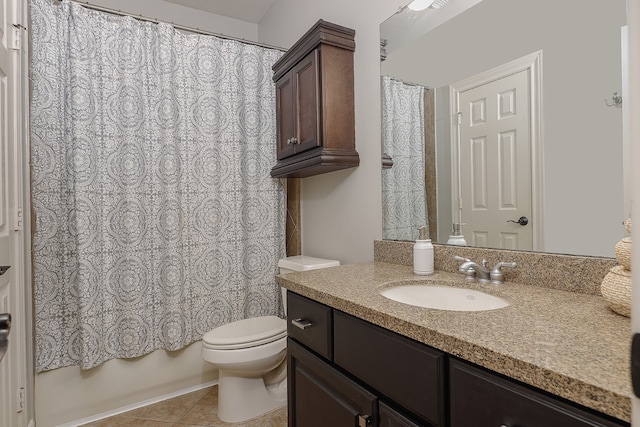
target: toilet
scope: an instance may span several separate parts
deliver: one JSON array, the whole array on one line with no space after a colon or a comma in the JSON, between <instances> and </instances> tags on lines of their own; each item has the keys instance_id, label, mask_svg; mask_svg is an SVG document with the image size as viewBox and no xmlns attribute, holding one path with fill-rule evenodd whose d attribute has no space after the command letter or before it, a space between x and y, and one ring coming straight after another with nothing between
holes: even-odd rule
<instances>
[{"instance_id":1,"label":"toilet","mask_svg":"<svg viewBox=\"0 0 640 427\"><path fill-rule=\"evenodd\" d=\"M204 360L214 365L219 371L218 400L218 416L222 421L234 423L246 421L286 405L287 399L286 376L286 345L287 325L286 320L275 316L262 316L232 322L213 329L203 336L201 353ZM293 256L279 260L280 275L292 272L312 270L340 265L339 261L303 256ZM286 289L282 288L282 296L286 315Z\"/></svg>"}]
</instances>

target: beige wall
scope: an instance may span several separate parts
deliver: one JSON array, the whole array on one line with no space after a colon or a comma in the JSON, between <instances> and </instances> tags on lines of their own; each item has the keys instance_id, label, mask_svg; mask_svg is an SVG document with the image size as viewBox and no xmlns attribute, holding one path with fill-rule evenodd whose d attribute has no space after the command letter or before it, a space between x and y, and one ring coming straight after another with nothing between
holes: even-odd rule
<instances>
[{"instance_id":1,"label":"beige wall","mask_svg":"<svg viewBox=\"0 0 640 427\"><path fill-rule=\"evenodd\" d=\"M322 1L276 0L275 4L259 24L259 40L269 44L289 47L320 18L356 30L355 78L356 148L360 155L360 167L302 179L301 198L302 254L340 260L344 264L373 260L373 239L381 239L381 166L379 88L380 69L379 54L379 24L394 13L405 0L326 0Z\"/></svg>"}]
</instances>

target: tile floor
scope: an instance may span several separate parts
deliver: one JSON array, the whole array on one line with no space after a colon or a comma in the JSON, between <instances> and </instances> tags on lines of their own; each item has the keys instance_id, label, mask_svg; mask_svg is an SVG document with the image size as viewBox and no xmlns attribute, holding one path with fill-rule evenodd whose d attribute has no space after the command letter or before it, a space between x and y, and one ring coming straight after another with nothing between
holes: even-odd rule
<instances>
[{"instance_id":1,"label":"tile floor","mask_svg":"<svg viewBox=\"0 0 640 427\"><path fill-rule=\"evenodd\" d=\"M286 407L274 411L261 417L243 423L231 424L218 420L217 413L218 386L208 388L180 396L94 422L83 425L87 427L114 427L118 426L145 427L201 427L205 426L210 427L232 426L241 427L287 427L287 414Z\"/></svg>"}]
</instances>

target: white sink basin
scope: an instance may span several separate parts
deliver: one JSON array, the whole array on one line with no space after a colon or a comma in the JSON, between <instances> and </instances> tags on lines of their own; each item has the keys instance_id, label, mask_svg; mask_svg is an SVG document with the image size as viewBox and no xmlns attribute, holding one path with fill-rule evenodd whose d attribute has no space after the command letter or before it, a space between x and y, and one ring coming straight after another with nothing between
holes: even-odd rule
<instances>
[{"instance_id":1,"label":"white sink basin","mask_svg":"<svg viewBox=\"0 0 640 427\"><path fill-rule=\"evenodd\" d=\"M510 304L501 298L478 291L469 289L445 286L425 285L402 285L383 290L379 293L385 297L395 301L410 305L435 309L455 311L481 311L498 309L506 307Z\"/></svg>"}]
</instances>

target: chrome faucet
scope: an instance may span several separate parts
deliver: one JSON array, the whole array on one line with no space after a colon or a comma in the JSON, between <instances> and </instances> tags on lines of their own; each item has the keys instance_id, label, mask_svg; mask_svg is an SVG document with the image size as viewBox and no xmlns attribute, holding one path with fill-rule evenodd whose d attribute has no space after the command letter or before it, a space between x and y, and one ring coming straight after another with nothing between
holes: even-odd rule
<instances>
[{"instance_id":1,"label":"chrome faucet","mask_svg":"<svg viewBox=\"0 0 640 427\"><path fill-rule=\"evenodd\" d=\"M454 256L455 260L462 263L459 266L458 270L465 275L465 280L472 281L477 281L481 283L503 284L504 280L504 273L502 269L504 267L514 268L518 265L514 262L498 262L490 271L487 261L483 259L480 264L474 262L469 259L458 256Z\"/></svg>"}]
</instances>

